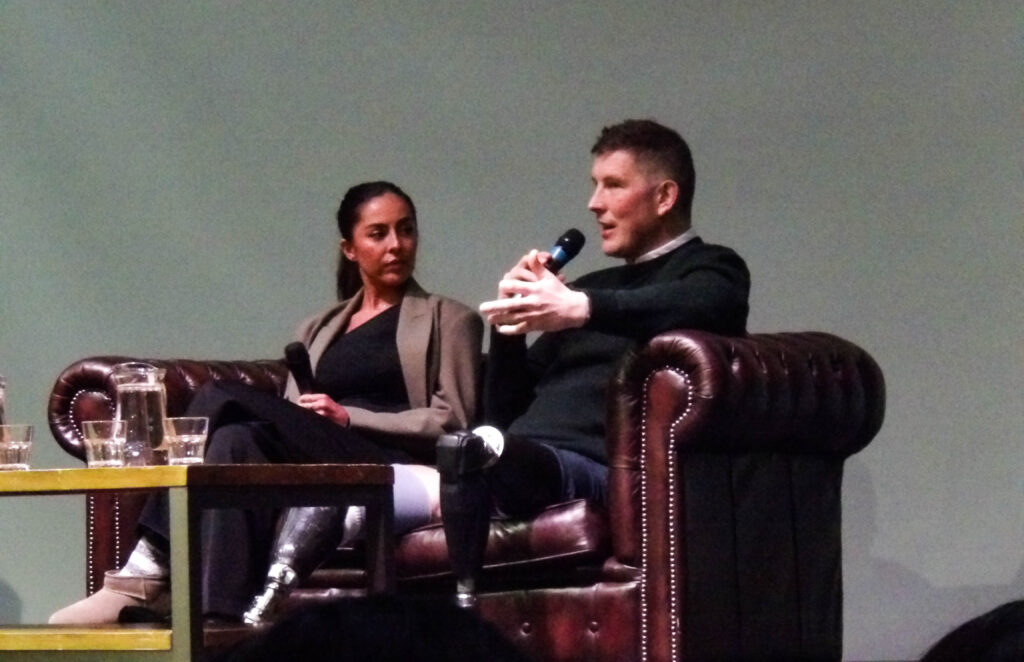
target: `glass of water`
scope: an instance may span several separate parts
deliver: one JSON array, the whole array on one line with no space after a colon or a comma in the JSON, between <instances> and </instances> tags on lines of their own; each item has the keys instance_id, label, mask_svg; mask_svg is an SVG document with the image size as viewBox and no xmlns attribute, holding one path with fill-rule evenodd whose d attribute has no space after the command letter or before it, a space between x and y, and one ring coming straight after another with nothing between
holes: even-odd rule
<instances>
[{"instance_id":1,"label":"glass of water","mask_svg":"<svg viewBox=\"0 0 1024 662\"><path fill-rule=\"evenodd\" d=\"M125 465L125 451L127 423L123 420L92 420L82 422L82 434L86 452L86 459L88 467L92 468L105 467L121 467Z\"/></svg>"},{"instance_id":2,"label":"glass of water","mask_svg":"<svg viewBox=\"0 0 1024 662\"><path fill-rule=\"evenodd\" d=\"M19 424L0 425L0 470L29 470L29 458L32 444L34 429L33 425Z\"/></svg>"},{"instance_id":3,"label":"glass of water","mask_svg":"<svg viewBox=\"0 0 1024 662\"><path fill-rule=\"evenodd\" d=\"M198 464L203 462L208 426L208 417L167 417L164 423L164 444L167 450L167 464L172 465L183 465Z\"/></svg>"}]
</instances>

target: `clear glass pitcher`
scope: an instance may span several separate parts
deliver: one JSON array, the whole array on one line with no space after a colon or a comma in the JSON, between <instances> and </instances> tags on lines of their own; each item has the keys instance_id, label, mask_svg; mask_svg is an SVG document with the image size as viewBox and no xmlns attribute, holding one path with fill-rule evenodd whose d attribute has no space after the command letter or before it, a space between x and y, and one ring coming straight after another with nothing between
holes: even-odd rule
<instances>
[{"instance_id":1,"label":"clear glass pitcher","mask_svg":"<svg viewBox=\"0 0 1024 662\"><path fill-rule=\"evenodd\" d=\"M6 382L2 375L0 375L0 425L6 424L5 406L6 404Z\"/></svg>"},{"instance_id":2,"label":"clear glass pitcher","mask_svg":"<svg viewBox=\"0 0 1024 662\"><path fill-rule=\"evenodd\" d=\"M165 370L143 362L131 362L114 365L112 378L116 387L116 418L126 421L125 466L144 466L154 464L154 449L162 446L166 413L166 394L164 383Z\"/></svg>"}]
</instances>

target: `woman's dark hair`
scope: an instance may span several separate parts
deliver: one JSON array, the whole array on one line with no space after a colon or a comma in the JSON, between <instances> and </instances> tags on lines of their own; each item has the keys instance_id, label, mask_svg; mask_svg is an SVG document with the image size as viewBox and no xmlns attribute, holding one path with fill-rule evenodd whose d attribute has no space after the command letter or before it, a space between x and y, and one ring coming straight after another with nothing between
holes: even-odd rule
<instances>
[{"instance_id":1,"label":"woman's dark hair","mask_svg":"<svg viewBox=\"0 0 1024 662\"><path fill-rule=\"evenodd\" d=\"M351 187L344 196L336 214L338 228L342 238L352 241L354 227L358 221L361 207L367 202L384 194L391 193L402 199L408 206L414 220L416 219L416 208L411 198L399 186L387 181L375 181L362 183ZM336 276L336 289L339 300L347 299L354 295L362 285L357 265L346 258L343 253L339 252L339 263Z\"/></svg>"},{"instance_id":2,"label":"woman's dark hair","mask_svg":"<svg viewBox=\"0 0 1024 662\"><path fill-rule=\"evenodd\" d=\"M974 618L959 626L944 636L930 648L922 658L920 662L1017 662L1024 658L1024 600L1017 600L1002 605Z\"/></svg>"}]
</instances>

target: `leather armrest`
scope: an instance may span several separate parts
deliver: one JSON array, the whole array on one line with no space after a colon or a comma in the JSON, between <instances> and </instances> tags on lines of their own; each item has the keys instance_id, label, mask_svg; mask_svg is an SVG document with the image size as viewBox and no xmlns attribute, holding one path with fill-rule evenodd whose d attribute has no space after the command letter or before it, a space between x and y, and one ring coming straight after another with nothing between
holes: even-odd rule
<instances>
[{"instance_id":1,"label":"leather armrest","mask_svg":"<svg viewBox=\"0 0 1024 662\"><path fill-rule=\"evenodd\" d=\"M626 563L638 561L644 498L653 510L663 509L667 494L647 492L652 485L670 485L676 479L683 456L693 452L829 454L841 458L860 451L880 429L884 415L885 391L883 375L874 360L858 346L833 335L815 332L765 334L731 337L696 331L680 330L661 334L627 358L608 390L609 509L616 557Z\"/></svg>"}]
</instances>

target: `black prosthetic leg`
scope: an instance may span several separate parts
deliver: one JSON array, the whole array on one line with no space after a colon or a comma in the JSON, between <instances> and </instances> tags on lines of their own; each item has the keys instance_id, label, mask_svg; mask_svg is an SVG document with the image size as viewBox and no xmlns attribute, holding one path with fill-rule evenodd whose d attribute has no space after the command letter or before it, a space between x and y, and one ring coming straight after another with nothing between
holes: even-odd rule
<instances>
[{"instance_id":1,"label":"black prosthetic leg","mask_svg":"<svg viewBox=\"0 0 1024 662\"><path fill-rule=\"evenodd\" d=\"M489 532L491 501L484 470L496 460L500 450L488 445L478 433L479 429L473 432L465 431L442 435L437 441L437 467L440 474L440 505L450 562L456 579L456 603L462 607L473 607L476 601L475 595Z\"/></svg>"}]
</instances>

